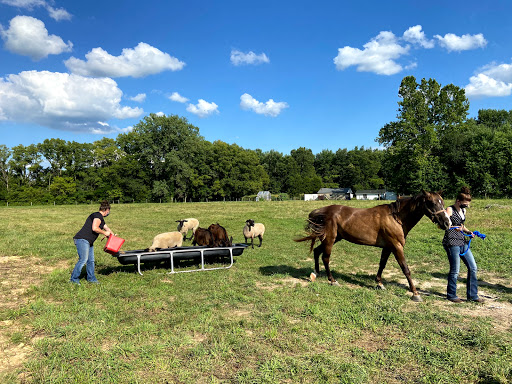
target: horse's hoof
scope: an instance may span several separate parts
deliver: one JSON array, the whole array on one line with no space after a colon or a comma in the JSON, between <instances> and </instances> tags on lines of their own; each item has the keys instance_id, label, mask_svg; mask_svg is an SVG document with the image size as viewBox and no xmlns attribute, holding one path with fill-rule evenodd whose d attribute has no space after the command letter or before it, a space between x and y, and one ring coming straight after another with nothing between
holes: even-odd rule
<instances>
[{"instance_id":1,"label":"horse's hoof","mask_svg":"<svg viewBox=\"0 0 512 384\"><path fill-rule=\"evenodd\" d=\"M335 286L340 286L340 284L336 281L332 281L331 280L330 285Z\"/></svg>"},{"instance_id":2,"label":"horse's hoof","mask_svg":"<svg viewBox=\"0 0 512 384\"><path fill-rule=\"evenodd\" d=\"M421 302L423 301L422 298L419 294L415 295L412 295L411 300L415 302Z\"/></svg>"},{"instance_id":3,"label":"horse's hoof","mask_svg":"<svg viewBox=\"0 0 512 384\"><path fill-rule=\"evenodd\" d=\"M382 284L378 284L376 287L377 290L386 290L385 286Z\"/></svg>"},{"instance_id":4,"label":"horse's hoof","mask_svg":"<svg viewBox=\"0 0 512 384\"><path fill-rule=\"evenodd\" d=\"M313 282L315 282L316 278L317 277L315 273L312 272L310 275L310 280Z\"/></svg>"}]
</instances>

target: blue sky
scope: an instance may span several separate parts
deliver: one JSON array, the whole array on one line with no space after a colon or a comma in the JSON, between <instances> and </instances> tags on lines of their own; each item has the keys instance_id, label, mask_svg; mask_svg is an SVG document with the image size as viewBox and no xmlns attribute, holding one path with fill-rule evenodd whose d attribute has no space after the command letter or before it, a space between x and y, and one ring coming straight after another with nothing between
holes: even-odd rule
<instances>
[{"instance_id":1,"label":"blue sky","mask_svg":"<svg viewBox=\"0 0 512 384\"><path fill-rule=\"evenodd\" d=\"M481 108L512 110L512 2L506 1L316 1L167 1L98 1L0 0L0 143L10 147L42 142L47 138L59 138L70 141L91 142L127 131L150 113L176 114L185 117L209 141L220 140L252 149L275 150L285 153L300 147L311 148L315 154L324 149L375 147L379 129L396 118L399 85L404 76L413 75L417 80L434 78L443 86L451 83L465 89L470 102L470 116L475 117Z\"/></svg>"}]
</instances>

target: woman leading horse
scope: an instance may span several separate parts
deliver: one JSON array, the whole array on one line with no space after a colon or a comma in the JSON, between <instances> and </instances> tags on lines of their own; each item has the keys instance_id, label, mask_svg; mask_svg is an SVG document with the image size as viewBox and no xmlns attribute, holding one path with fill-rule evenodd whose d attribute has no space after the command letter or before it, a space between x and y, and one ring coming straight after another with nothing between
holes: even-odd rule
<instances>
[{"instance_id":1,"label":"woman leading horse","mask_svg":"<svg viewBox=\"0 0 512 384\"><path fill-rule=\"evenodd\" d=\"M410 289L413 294L412 301L422 301L411 278L409 269L404 256L404 248L407 236L410 231L421 219L425 215L445 231L451 226L450 219L445 210L441 192L424 192L410 198L399 199L393 203L380 205L371 208L363 209L339 205L332 205L323 207L310 212L305 231L309 232L308 236L294 240L298 242L311 241L311 251L318 239L321 244L314 249L315 267L315 272L310 275L313 282L319 272L319 258L321 254L328 279L331 284L338 285L329 268L329 263L333 245L343 239L356 244L373 246L382 248L380 263L376 279L379 288L384 289L381 277L389 257L392 252L408 281Z\"/></svg>"}]
</instances>

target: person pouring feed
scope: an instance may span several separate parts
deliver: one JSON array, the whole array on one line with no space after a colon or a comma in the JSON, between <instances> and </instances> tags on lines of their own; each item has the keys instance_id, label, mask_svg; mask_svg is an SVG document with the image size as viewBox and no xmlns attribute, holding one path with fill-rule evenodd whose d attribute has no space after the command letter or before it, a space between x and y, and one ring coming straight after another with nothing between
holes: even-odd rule
<instances>
[{"instance_id":1,"label":"person pouring feed","mask_svg":"<svg viewBox=\"0 0 512 384\"><path fill-rule=\"evenodd\" d=\"M447 299L456 303L460 303L464 301L457 296L457 280L460 268L460 260L462 259L468 270L467 284L466 288L468 301L483 303L484 299L478 297L477 269L477 265L468 244L465 241L465 233L471 239L476 234L465 227L466 213L466 208L470 206L471 198L469 187L462 187L458 195L454 204L445 210L450 217L452 225L445 233L442 243L447 254L450 266L448 277L447 292Z\"/></svg>"},{"instance_id":2,"label":"person pouring feed","mask_svg":"<svg viewBox=\"0 0 512 384\"><path fill-rule=\"evenodd\" d=\"M101 234L107 237L114 233L111 230L106 224L104 220L110 213L110 205L107 201L103 201L100 206L99 211L93 213L88 216L83 226L73 239L77 249L78 255L78 260L71 274L70 282L80 285L79 278L84 265L86 265L87 281L93 283L98 283L94 269L95 269L94 250L93 245L99 234Z\"/></svg>"}]
</instances>

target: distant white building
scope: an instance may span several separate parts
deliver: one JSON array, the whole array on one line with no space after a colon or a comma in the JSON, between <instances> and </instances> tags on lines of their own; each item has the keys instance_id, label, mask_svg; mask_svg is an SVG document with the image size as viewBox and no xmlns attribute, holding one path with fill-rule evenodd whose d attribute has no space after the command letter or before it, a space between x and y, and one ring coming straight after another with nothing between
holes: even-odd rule
<instances>
[{"instance_id":1,"label":"distant white building","mask_svg":"<svg viewBox=\"0 0 512 384\"><path fill-rule=\"evenodd\" d=\"M343 199L349 200L353 198L354 196L353 191L349 188L322 188L317 192L318 198L318 199L322 199L322 198L326 199L335 200L345 200Z\"/></svg>"},{"instance_id":2,"label":"distant white building","mask_svg":"<svg viewBox=\"0 0 512 384\"><path fill-rule=\"evenodd\" d=\"M398 198L397 197L396 193L384 190L385 189L379 189L377 190L362 190L356 191L355 196L356 200L395 200Z\"/></svg>"}]
</instances>

